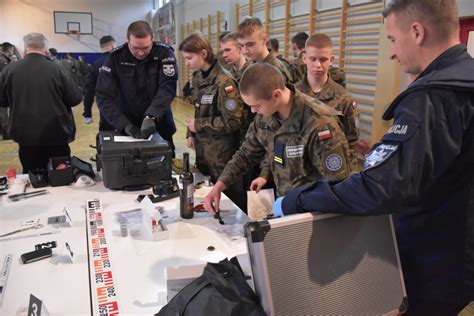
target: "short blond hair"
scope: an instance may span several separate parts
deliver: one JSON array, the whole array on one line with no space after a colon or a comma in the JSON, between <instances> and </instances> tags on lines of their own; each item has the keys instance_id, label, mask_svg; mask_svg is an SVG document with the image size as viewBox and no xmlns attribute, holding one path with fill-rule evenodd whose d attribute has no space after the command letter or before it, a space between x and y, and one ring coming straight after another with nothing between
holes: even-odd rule
<instances>
[{"instance_id":1,"label":"short blond hair","mask_svg":"<svg viewBox=\"0 0 474 316\"><path fill-rule=\"evenodd\" d=\"M330 47L328 48L333 48L333 43L330 37L325 34L319 33L315 33L310 36L306 41L305 49L306 48L311 47L319 49Z\"/></svg>"},{"instance_id":2,"label":"short blond hair","mask_svg":"<svg viewBox=\"0 0 474 316\"><path fill-rule=\"evenodd\" d=\"M246 17L238 26L237 32L239 37L247 36L251 36L254 32L258 32L263 33L264 30L263 25L260 19L255 17Z\"/></svg>"}]
</instances>

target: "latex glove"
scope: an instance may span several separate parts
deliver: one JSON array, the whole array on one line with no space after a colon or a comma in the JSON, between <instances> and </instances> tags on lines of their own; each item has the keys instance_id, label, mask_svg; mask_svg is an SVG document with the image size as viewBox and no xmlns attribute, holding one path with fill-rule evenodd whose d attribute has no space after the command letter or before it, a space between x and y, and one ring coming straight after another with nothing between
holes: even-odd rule
<instances>
[{"instance_id":1,"label":"latex glove","mask_svg":"<svg viewBox=\"0 0 474 316\"><path fill-rule=\"evenodd\" d=\"M156 131L155 119L150 117L145 117L143 120L141 127L141 134L142 138L146 139Z\"/></svg>"},{"instance_id":2,"label":"latex glove","mask_svg":"<svg viewBox=\"0 0 474 316\"><path fill-rule=\"evenodd\" d=\"M273 216L284 216L285 214L283 213L282 206L282 202L284 198L285 197L280 197L274 202L273 207Z\"/></svg>"},{"instance_id":3,"label":"latex glove","mask_svg":"<svg viewBox=\"0 0 474 316\"><path fill-rule=\"evenodd\" d=\"M142 137L140 130L135 126L131 123L130 123L125 126L124 130L126 134L134 138L141 139Z\"/></svg>"}]
</instances>

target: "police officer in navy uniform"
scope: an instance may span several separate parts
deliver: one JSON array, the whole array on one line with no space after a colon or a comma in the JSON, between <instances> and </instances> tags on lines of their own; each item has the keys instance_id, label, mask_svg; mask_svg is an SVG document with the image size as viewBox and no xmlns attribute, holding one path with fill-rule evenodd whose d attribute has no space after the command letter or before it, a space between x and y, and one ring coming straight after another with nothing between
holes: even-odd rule
<instances>
[{"instance_id":1,"label":"police officer in navy uniform","mask_svg":"<svg viewBox=\"0 0 474 316\"><path fill-rule=\"evenodd\" d=\"M103 116L115 129L135 138L147 138L156 131L174 147L172 137L176 130L170 105L176 95L177 75L176 57L173 50L169 45L153 42L153 34L150 25L144 21L134 21L127 29L127 43L112 51L101 68L96 88L97 103Z\"/></svg>"},{"instance_id":2,"label":"police officer in navy uniform","mask_svg":"<svg viewBox=\"0 0 474 316\"><path fill-rule=\"evenodd\" d=\"M394 120L393 125L373 148L366 161L364 170L339 183L319 181L308 187L289 191L284 198L276 200L273 213L284 215L312 211L359 215L394 214L398 245L409 303L408 315L456 315L474 299L474 61L459 42L459 27L456 0L393 0L384 10L388 38L391 42L391 58L399 61L402 70L416 78L407 89L394 100L382 117L386 120Z\"/></svg>"},{"instance_id":3,"label":"police officer in navy uniform","mask_svg":"<svg viewBox=\"0 0 474 316\"><path fill-rule=\"evenodd\" d=\"M85 78L84 93L84 110L83 114L86 124L92 123L92 107L96 91L96 87L98 79L100 66L102 67L110 53L116 46L115 44L115 40L111 35L106 35L101 38L99 42L102 53L100 57L93 62ZM109 125L100 113L99 130L100 131L114 130L113 126Z\"/></svg>"}]
</instances>

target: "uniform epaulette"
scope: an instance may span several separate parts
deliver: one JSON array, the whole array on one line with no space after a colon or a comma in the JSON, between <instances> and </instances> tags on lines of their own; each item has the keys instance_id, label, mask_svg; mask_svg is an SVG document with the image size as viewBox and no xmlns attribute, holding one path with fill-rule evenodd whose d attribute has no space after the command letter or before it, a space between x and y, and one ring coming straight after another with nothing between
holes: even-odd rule
<instances>
[{"instance_id":1,"label":"uniform epaulette","mask_svg":"<svg viewBox=\"0 0 474 316\"><path fill-rule=\"evenodd\" d=\"M312 110L319 114L328 115L338 116L339 115L343 115L341 111L338 111L317 99L304 94L301 95L305 99Z\"/></svg>"},{"instance_id":2,"label":"uniform epaulette","mask_svg":"<svg viewBox=\"0 0 474 316\"><path fill-rule=\"evenodd\" d=\"M160 42L155 42L157 45L165 48L170 49L173 51L174 51L174 48L171 46L167 44Z\"/></svg>"},{"instance_id":3,"label":"uniform epaulette","mask_svg":"<svg viewBox=\"0 0 474 316\"><path fill-rule=\"evenodd\" d=\"M111 53L116 51L121 50L128 44L126 43L123 44L118 46L117 46L110 51Z\"/></svg>"}]
</instances>

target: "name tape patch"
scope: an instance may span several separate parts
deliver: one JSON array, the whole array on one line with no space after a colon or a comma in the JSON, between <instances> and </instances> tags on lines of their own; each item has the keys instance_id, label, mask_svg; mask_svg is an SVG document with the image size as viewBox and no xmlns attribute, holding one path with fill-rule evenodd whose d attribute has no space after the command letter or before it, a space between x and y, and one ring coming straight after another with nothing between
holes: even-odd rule
<instances>
[{"instance_id":1,"label":"name tape patch","mask_svg":"<svg viewBox=\"0 0 474 316\"><path fill-rule=\"evenodd\" d=\"M287 146L286 149L286 156L289 158L296 158L303 157L304 151L304 145L297 145L295 146Z\"/></svg>"},{"instance_id":2,"label":"name tape patch","mask_svg":"<svg viewBox=\"0 0 474 316\"><path fill-rule=\"evenodd\" d=\"M201 98L201 104L212 104L214 96L215 95L203 95Z\"/></svg>"}]
</instances>

